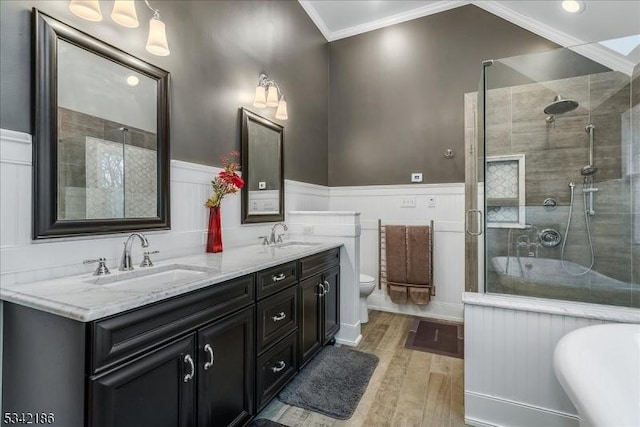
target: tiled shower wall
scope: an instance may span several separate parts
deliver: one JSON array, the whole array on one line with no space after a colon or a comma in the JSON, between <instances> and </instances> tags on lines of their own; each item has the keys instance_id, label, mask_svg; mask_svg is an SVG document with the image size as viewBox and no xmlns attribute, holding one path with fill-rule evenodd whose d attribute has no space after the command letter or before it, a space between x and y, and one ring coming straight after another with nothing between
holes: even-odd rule
<instances>
[{"instance_id":1,"label":"tiled shower wall","mask_svg":"<svg viewBox=\"0 0 640 427\"><path fill-rule=\"evenodd\" d=\"M588 123L595 125L594 164L599 169L595 177L595 215L591 217L591 228L595 254L594 270L627 283L632 283L631 178L633 170L630 148L631 128L631 87L629 77L616 71L591 75L487 90L486 98L486 156L524 154L526 165L526 222L540 229L551 228L558 230L564 237L570 201L569 181L576 183L572 222L565 254L565 260L587 266L591 263L583 205L581 168L589 163L589 136L585 129ZM508 248L509 229L488 228L486 233L487 257L515 255L515 247ZM553 123L545 122L544 107L554 101L556 94L579 103L578 108L565 114L556 116ZM538 247L538 257L560 259L562 246L551 248ZM468 128L472 128L475 97L468 94L465 98ZM559 206L554 210L546 210L542 204L546 198L555 198ZM512 229L513 242L520 235L530 233L531 240L536 239L532 231ZM491 275L487 285L491 287Z\"/></svg>"}]
</instances>

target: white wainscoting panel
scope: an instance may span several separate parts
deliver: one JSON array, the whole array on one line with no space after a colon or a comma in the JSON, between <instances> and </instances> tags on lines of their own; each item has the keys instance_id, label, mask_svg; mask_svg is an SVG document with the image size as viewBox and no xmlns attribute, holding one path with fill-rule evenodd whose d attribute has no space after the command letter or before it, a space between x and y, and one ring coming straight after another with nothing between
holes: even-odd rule
<instances>
[{"instance_id":1,"label":"white wainscoting panel","mask_svg":"<svg viewBox=\"0 0 640 427\"><path fill-rule=\"evenodd\" d=\"M576 410L555 377L552 364L554 348L561 337L573 330L592 325L633 319L633 314L640 323L640 311L614 307L609 308L610 314L603 313L607 306L498 295L465 294L464 323L465 329L465 415L467 424L481 426L578 427ZM504 304L510 298L514 304Z\"/></svg>"},{"instance_id":2,"label":"white wainscoting panel","mask_svg":"<svg viewBox=\"0 0 640 427\"><path fill-rule=\"evenodd\" d=\"M32 209L31 205L32 179L31 135L0 129L0 230L0 280L4 283L30 282L86 272L95 267L82 265L83 259L106 257L109 267L116 267L122 250L121 244L128 233L99 236L53 239L38 241L31 241ZM211 192L210 181L221 169L213 167L173 160L171 164L171 230L146 232L152 249L161 251L155 258L159 260L204 251L208 211L203 205ZM258 236L269 232L270 224L240 225L240 195L233 195L224 199L222 206L223 245L230 247L258 242ZM286 180L285 185L286 210L300 210L304 209L327 210L329 206L329 187ZM134 256L140 256L142 250L134 245Z\"/></svg>"},{"instance_id":3,"label":"white wainscoting panel","mask_svg":"<svg viewBox=\"0 0 640 427\"><path fill-rule=\"evenodd\" d=\"M392 302L384 289L376 289L367 301L371 309L453 320L462 320L463 308L461 297L464 290L464 184L415 184L348 187L330 187L330 210L335 211L359 211L361 215L362 232L361 237L361 259L360 272L374 277L378 282L378 218L385 224L428 225L432 219L434 223L434 281L436 288L436 295L427 306L419 306L412 304L399 305ZM415 207L409 208L401 207L403 198L415 198ZM435 197L435 206L430 208L429 203Z\"/></svg>"}]
</instances>

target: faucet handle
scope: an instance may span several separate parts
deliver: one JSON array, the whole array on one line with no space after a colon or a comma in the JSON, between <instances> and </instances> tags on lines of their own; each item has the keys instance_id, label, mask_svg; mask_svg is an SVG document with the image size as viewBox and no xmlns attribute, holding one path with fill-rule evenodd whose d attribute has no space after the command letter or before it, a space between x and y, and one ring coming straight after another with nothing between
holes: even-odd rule
<instances>
[{"instance_id":1,"label":"faucet handle","mask_svg":"<svg viewBox=\"0 0 640 427\"><path fill-rule=\"evenodd\" d=\"M267 236L261 236L259 237L258 238L258 239L262 239L262 245L264 246L269 245L269 241Z\"/></svg>"},{"instance_id":2,"label":"faucet handle","mask_svg":"<svg viewBox=\"0 0 640 427\"><path fill-rule=\"evenodd\" d=\"M143 254L143 260L140 265L140 267L152 267L153 263L150 258L150 255L159 253L158 249L155 251L145 251Z\"/></svg>"},{"instance_id":3,"label":"faucet handle","mask_svg":"<svg viewBox=\"0 0 640 427\"><path fill-rule=\"evenodd\" d=\"M110 272L106 265L106 258L101 257L97 259L87 260L83 261L83 264L89 264L98 263L98 265L96 269L93 274L93 275L97 276L110 274Z\"/></svg>"},{"instance_id":4,"label":"faucet handle","mask_svg":"<svg viewBox=\"0 0 640 427\"><path fill-rule=\"evenodd\" d=\"M277 243L283 243L283 238L284 234L278 234L277 241Z\"/></svg>"}]
</instances>

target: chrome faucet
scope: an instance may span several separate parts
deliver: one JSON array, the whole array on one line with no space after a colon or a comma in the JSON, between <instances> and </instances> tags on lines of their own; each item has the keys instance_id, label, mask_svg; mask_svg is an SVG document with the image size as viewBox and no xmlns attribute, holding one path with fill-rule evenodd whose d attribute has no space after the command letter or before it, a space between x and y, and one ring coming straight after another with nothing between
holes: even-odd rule
<instances>
[{"instance_id":1,"label":"chrome faucet","mask_svg":"<svg viewBox=\"0 0 640 427\"><path fill-rule=\"evenodd\" d=\"M122 271L129 271L134 269L132 262L131 253L131 248L132 242L134 237L138 237L141 242L141 246L146 249L149 245L147 238L141 233L136 232L129 235L127 239L124 243L124 248L120 265L119 270Z\"/></svg>"},{"instance_id":2,"label":"chrome faucet","mask_svg":"<svg viewBox=\"0 0 640 427\"><path fill-rule=\"evenodd\" d=\"M277 223L273 226L269 240L269 244L281 243L283 234L281 234L277 235L277 240L276 238L275 229L280 225L284 229L282 230L287 231L288 229L287 225L281 222L280 222L278 223Z\"/></svg>"}]
</instances>

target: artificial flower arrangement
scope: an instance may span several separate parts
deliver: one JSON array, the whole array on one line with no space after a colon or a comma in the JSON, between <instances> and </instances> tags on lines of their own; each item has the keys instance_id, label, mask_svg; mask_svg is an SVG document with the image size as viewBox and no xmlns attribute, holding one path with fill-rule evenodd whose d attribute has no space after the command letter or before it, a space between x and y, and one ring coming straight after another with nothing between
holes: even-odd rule
<instances>
[{"instance_id":1,"label":"artificial flower arrangement","mask_svg":"<svg viewBox=\"0 0 640 427\"><path fill-rule=\"evenodd\" d=\"M244 187L244 181L236 171L240 169L240 165L237 161L233 160L239 157L239 153L233 150L230 154L231 159L226 156L222 156L221 159L223 165L223 169L211 182L213 191L213 195L206 201L205 206L210 208L215 207L220 207L221 202L224 197L229 194L234 194Z\"/></svg>"}]
</instances>

